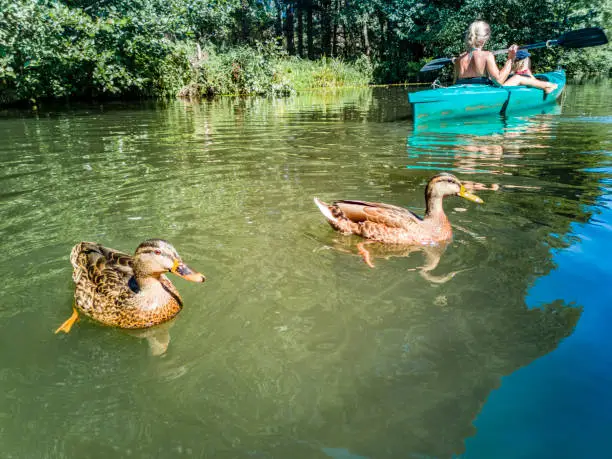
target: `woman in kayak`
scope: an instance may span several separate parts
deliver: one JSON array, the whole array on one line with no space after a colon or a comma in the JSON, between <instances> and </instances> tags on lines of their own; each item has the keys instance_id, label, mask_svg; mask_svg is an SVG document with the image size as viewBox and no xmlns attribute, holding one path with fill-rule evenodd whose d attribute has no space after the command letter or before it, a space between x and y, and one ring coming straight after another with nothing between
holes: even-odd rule
<instances>
[{"instance_id":1,"label":"woman in kayak","mask_svg":"<svg viewBox=\"0 0 612 459\"><path fill-rule=\"evenodd\" d=\"M508 78L512 69L512 64L519 46L513 44L508 50L508 57L502 69L498 69L493 53L482 49L490 37L490 27L485 21L474 21L467 30L465 41L467 50L454 60L455 78L455 84L491 84L491 80L500 85L504 84Z\"/></svg>"},{"instance_id":2,"label":"woman in kayak","mask_svg":"<svg viewBox=\"0 0 612 459\"><path fill-rule=\"evenodd\" d=\"M516 86L521 85L535 87L543 90L548 94L557 88L557 84L552 83L539 80L532 75L530 67L530 53L526 50L519 50L516 54L516 60L513 66L513 74L504 84L504 86Z\"/></svg>"}]
</instances>

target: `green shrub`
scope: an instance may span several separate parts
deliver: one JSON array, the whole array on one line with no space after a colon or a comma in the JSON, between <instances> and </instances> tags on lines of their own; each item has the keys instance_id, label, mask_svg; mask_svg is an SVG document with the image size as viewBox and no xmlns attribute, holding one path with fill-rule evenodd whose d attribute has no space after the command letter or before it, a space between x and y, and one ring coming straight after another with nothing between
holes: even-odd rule
<instances>
[{"instance_id":1,"label":"green shrub","mask_svg":"<svg viewBox=\"0 0 612 459\"><path fill-rule=\"evenodd\" d=\"M264 46L260 45L254 48L246 47L239 47L227 49L224 53L219 53L211 46L204 48L199 55L192 58L193 75L191 83L180 91L180 95L198 96L210 96L222 94L245 95L259 95L272 94L283 95L291 92L291 88L276 70L276 63L277 59L272 51Z\"/></svg>"},{"instance_id":2,"label":"green shrub","mask_svg":"<svg viewBox=\"0 0 612 459\"><path fill-rule=\"evenodd\" d=\"M161 96L173 95L189 80L191 73L188 56L184 43L175 40L165 33L154 17L148 17L143 10L140 15L122 16L116 12L110 12L103 17L91 17L79 8L70 8L58 2L52 2L23 0L11 2L0 0L0 17L5 27L0 28L0 100L6 102L44 98L77 97L108 97L124 95Z\"/></svg>"}]
</instances>

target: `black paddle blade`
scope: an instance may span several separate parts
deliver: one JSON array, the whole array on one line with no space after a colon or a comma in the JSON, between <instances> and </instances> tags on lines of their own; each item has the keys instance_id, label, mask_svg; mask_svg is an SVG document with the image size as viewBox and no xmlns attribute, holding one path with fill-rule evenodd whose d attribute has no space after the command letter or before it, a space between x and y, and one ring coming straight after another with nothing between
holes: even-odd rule
<instances>
[{"instance_id":1,"label":"black paddle blade","mask_svg":"<svg viewBox=\"0 0 612 459\"><path fill-rule=\"evenodd\" d=\"M430 71L437 70L452 62L454 60L451 58L438 58L429 62L420 69L420 72L426 72Z\"/></svg>"},{"instance_id":2,"label":"black paddle blade","mask_svg":"<svg viewBox=\"0 0 612 459\"><path fill-rule=\"evenodd\" d=\"M603 45L608 43L608 40L603 30L598 27L590 27L592 28L587 28L571 31L564 34L556 41L558 45L568 48L582 48Z\"/></svg>"}]
</instances>

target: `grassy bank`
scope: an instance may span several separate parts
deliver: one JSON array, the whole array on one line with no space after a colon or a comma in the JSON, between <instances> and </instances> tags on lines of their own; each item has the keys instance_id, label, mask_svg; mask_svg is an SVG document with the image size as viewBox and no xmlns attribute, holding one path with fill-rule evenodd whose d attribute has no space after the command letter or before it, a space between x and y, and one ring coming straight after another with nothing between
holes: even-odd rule
<instances>
[{"instance_id":1,"label":"grassy bank","mask_svg":"<svg viewBox=\"0 0 612 459\"><path fill-rule=\"evenodd\" d=\"M163 39L151 44L134 37L132 43L119 44L111 51L97 48L95 42L101 31L91 32L95 25L91 25L75 35L68 46L61 39L54 41L45 33L49 49L37 54L41 48L32 49L25 57L21 52L0 56L0 105L27 104L36 105L45 100L95 100L181 97L195 99L226 95L288 96L303 90L318 88L338 88L348 86L365 86L373 82L373 65L365 56L352 62L324 57L312 61L288 55L273 44L235 47L219 50L211 45L204 47L193 41L172 41ZM82 43L79 36L87 37ZM115 25L106 23L104 28ZM15 43L15 47L21 47L21 43Z\"/></svg>"},{"instance_id":2,"label":"grassy bank","mask_svg":"<svg viewBox=\"0 0 612 459\"><path fill-rule=\"evenodd\" d=\"M283 96L293 94L299 91L316 88L337 88L347 86L366 86L372 81L372 66L369 60L363 58L353 62L348 62L338 59L324 57L314 61L287 56L273 47L258 47L253 48L241 47L218 52L212 48L204 49L197 47L197 53L190 58L191 72L190 81L177 92L178 96L192 99L220 95L272 95Z\"/></svg>"}]
</instances>

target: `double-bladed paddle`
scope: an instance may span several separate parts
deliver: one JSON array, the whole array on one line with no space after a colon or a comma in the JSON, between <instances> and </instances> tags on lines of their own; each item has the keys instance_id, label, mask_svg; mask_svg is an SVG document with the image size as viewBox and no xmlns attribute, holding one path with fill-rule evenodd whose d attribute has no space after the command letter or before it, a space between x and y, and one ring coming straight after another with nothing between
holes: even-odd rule
<instances>
[{"instance_id":1,"label":"double-bladed paddle","mask_svg":"<svg viewBox=\"0 0 612 459\"><path fill-rule=\"evenodd\" d=\"M598 27L591 27L568 32L553 40L549 40L533 44L520 46L519 49L531 49L555 46L561 46L567 48L583 48L607 44L608 40L603 30ZM451 58L438 58L431 61L421 68L419 72L424 72L437 70L454 61L455 57ZM508 49L497 50L492 52L495 55L507 53Z\"/></svg>"}]
</instances>

